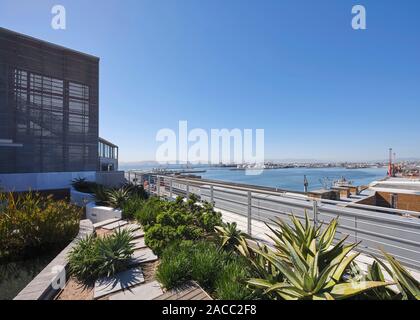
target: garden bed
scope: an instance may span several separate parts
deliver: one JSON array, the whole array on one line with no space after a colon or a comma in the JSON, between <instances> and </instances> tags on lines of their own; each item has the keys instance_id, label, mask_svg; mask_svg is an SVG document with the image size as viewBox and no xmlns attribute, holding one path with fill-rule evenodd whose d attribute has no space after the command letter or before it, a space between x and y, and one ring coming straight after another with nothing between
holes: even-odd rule
<instances>
[{"instance_id":1,"label":"garden bed","mask_svg":"<svg viewBox=\"0 0 420 320\"><path fill-rule=\"evenodd\" d=\"M94 300L94 285L87 285L82 283L72 276L67 282L65 288L59 292L55 298L55 300ZM141 266L144 276L145 280L144 284L149 283L155 280L155 275L158 264L158 261L154 261L156 262L146 263ZM108 300L110 296L105 296L98 299L100 300Z\"/></svg>"},{"instance_id":2,"label":"garden bed","mask_svg":"<svg viewBox=\"0 0 420 320\"><path fill-rule=\"evenodd\" d=\"M144 244L143 238L144 234L140 226L132 221L110 219L98 224L93 236L86 238L75 248L69 253L69 265L68 272L70 276L64 288L57 295L54 299L61 300L89 300L94 299L105 300L121 291L121 289L135 289L138 285L144 285L154 281L156 269L158 265L157 257ZM127 283L121 278L124 273L139 269L142 273L138 283L131 280ZM104 285L104 280L108 279L112 280L112 285ZM89 264L84 264L87 258ZM124 286L120 289L113 287ZM105 276L111 272L111 276ZM115 250L113 254L109 251ZM106 265L106 270L102 268ZM105 257L109 255L109 259Z\"/></svg>"},{"instance_id":3,"label":"garden bed","mask_svg":"<svg viewBox=\"0 0 420 320\"><path fill-rule=\"evenodd\" d=\"M207 297L203 290L213 299L234 300L268 299L279 300L374 299L411 299L420 298L420 285L394 258L384 253L388 262L387 266L379 259L374 260L363 274L355 261L359 254L355 249L358 244L347 243L345 238L337 242L338 218L323 226L313 226L307 215L303 222L291 215L290 221L275 221L271 227L271 244L253 239L239 230L235 223L225 223L210 203L199 203L197 198L193 195L187 200L179 198L175 201L168 201L155 197L145 199L126 197L124 192L118 191L122 215L132 217L129 221L111 219L97 225L95 236L82 239L69 255L69 269L71 276L66 286L57 296L57 300L88 299L112 300L129 299L156 299L160 297L192 299L195 294L199 297ZM183 294L177 294L190 283L195 283L195 287Z\"/></svg>"}]
</instances>

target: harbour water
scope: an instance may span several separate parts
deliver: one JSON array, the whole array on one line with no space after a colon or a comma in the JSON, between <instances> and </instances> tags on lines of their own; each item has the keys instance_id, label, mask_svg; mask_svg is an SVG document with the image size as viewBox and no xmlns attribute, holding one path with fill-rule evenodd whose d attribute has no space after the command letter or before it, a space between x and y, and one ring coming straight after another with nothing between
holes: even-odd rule
<instances>
[{"instance_id":1,"label":"harbour water","mask_svg":"<svg viewBox=\"0 0 420 320\"><path fill-rule=\"evenodd\" d=\"M352 181L354 185L366 185L376 180L384 178L387 172L387 168L370 168L356 169L334 168L299 168L273 169L265 170L259 175L246 175L244 170L231 170L228 168L207 168L207 172L199 174L202 178L232 182L256 185L264 186L296 191L303 191L304 176L306 175L309 184L308 189L313 190L322 188L343 177L347 180Z\"/></svg>"},{"instance_id":2,"label":"harbour water","mask_svg":"<svg viewBox=\"0 0 420 320\"><path fill-rule=\"evenodd\" d=\"M201 166L193 169L206 171L197 173L201 178L230 182L264 186L295 191L303 191L304 176L306 176L309 183L308 190L314 190L322 188L343 177L348 180L353 182L354 185L366 185L376 180L383 179L387 173L387 168L374 168L348 169L340 167L332 168L297 168L271 169L265 170L259 175L246 175L245 170L232 170L231 168L211 167L205 167ZM151 170L151 166L145 167L121 167L122 170L138 169ZM186 169L178 166L171 169Z\"/></svg>"}]
</instances>

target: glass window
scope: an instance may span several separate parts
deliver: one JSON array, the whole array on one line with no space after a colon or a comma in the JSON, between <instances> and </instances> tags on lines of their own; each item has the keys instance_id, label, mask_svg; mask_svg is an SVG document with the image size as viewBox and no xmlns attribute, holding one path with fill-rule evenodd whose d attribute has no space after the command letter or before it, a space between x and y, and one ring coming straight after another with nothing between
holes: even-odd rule
<instances>
[{"instance_id":1,"label":"glass window","mask_svg":"<svg viewBox=\"0 0 420 320\"><path fill-rule=\"evenodd\" d=\"M29 147L24 150L27 154L21 156L18 161L17 170L22 172L71 171L82 171L87 162L91 168L97 163L96 152L97 135L88 135L90 129L89 98L89 87L86 85L62 80L22 70L14 69L14 91L16 102L16 140L22 142ZM92 122L92 130L97 129L96 125ZM68 100L64 97L68 91ZM68 114L64 112L68 109ZM27 161L28 157L32 161Z\"/></svg>"}]
</instances>

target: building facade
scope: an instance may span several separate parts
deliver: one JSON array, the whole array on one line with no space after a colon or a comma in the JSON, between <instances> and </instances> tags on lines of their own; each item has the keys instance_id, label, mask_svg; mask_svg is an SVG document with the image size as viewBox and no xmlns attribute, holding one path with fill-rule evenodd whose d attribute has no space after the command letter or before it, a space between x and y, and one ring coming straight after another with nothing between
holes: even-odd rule
<instances>
[{"instance_id":1,"label":"building facade","mask_svg":"<svg viewBox=\"0 0 420 320\"><path fill-rule=\"evenodd\" d=\"M117 146L106 140L102 138L99 138L98 150L100 171L114 171L118 170L118 146Z\"/></svg>"},{"instance_id":2,"label":"building facade","mask_svg":"<svg viewBox=\"0 0 420 320\"><path fill-rule=\"evenodd\" d=\"M0 28L0 182L12 179L6 174L30 174L37 179L46 173L65 179L75 176L84 176L91 177L96 171L100 171L98 126L99 120L99 104L98 100L99 82L99 58L55 45L5 29Z\"/></svg>"}]
</instances>

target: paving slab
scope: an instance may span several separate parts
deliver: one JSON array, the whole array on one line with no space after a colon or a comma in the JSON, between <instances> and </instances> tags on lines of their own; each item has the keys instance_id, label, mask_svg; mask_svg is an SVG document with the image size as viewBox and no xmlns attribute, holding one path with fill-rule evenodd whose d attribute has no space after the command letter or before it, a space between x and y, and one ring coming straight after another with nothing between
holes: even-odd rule
<instances>
[{"instance_id":1,"label":"paving slab","mask_svg":"<svg viewBox=\"0 0 420 320\"><path fill-rule=\"evenodd\" d=\"M146 247L146 248L134 251L133 257L129 265L133 266L138 265L142 263L151 262L156 261L158 258L153 252L151 249Z\"/></svg>"},{"instance_id":2,"label":"paving slab","mask_svg":"<svg viewBox=\"0 0 420 320\"><path fill-rule=\"evenodd\" d=\"M126 221L119 221L109 224L106 225L101 228L108 230L113 230L125 225L129 223Z\"/></svg>"},{"instance_id":3,"label":"paving slab","mask_svg":"<svg viewBox=\"0 0 420 320\"><path fill-rule=\"evenodd\" d=\"M106 277L98 279L95 283L94 290L94 300L104 296L138 285L144 282L144 276L142 272L141 268L134 268L122 272L115 275L111 277Z\"/></svg>"},{"instance_id":4,"label":"paving slab","mask_svg":"<svg viewBox=\"0 0 420 320\"><path fill-rule=\"evenodd\" d=\"M109 219L93 224L94 229L100 228L104 226L118 221L122 219L116 218L111 218L113 219Z\"/></svg>"},{"instance_id":5,"label":"paving slab","mask_svg":"<svg viewBox=\"0 0 420 320\"><path fill-rule=\"evenodd\" d=\"M163 294L163 291L158 281L151 281L153 282L145 283L140 285L118 293L114 295L110 296L109 300L151 300Z\"/></svg>"},{"instance_id":6,"label":"paving slab","mask_svg":"<svg viewBox=\"0 0 420 320\"><path fill-rule=\"evenodd\" d=\"M133 232L132 233L132 234L134 238L134 239L142 237L144 237L145 232L142 230L137 230Z\"/></svg>"},{"instance_id":7,"label":"paving slab","mask_svg":"<svg viewBox=\"0 0 420 320\"><path fill-rule=\"evenodd\" d=\"M140 238L134 239L131 243L135 244L134 245L134 250L139 249L147 247L145 243L145 241L144 237L142 237Z\"/></svg>"},{"instance_id":8,"label":"paving slab","mask_svg":"<svg viewBox=\"0 0 420 320\"><path fill-rule=\"evenodd\" d=\"M124 225L119 228L121 230L126 230L134 232L135 231L141 228L141 226L137 224L133 223L129 223Z\"/></svg>"}]
</instances>

